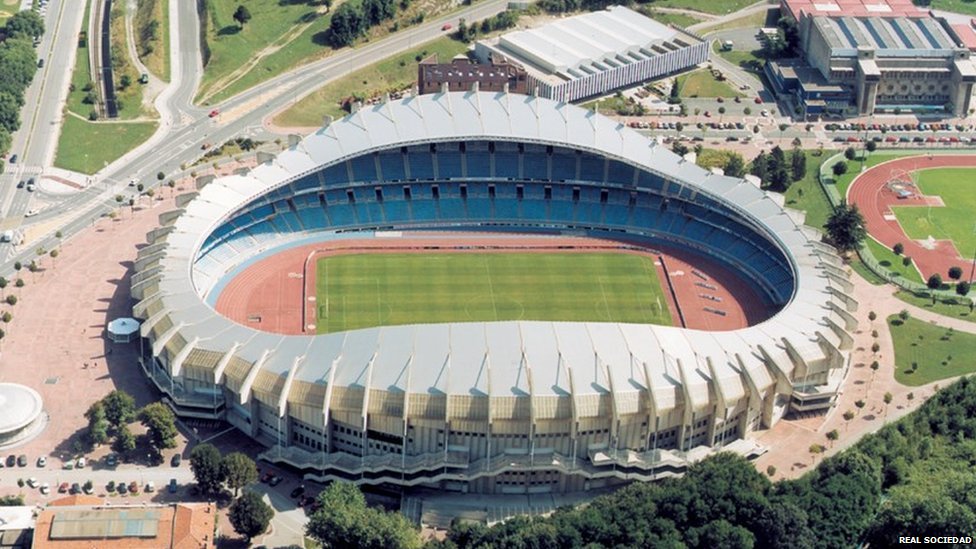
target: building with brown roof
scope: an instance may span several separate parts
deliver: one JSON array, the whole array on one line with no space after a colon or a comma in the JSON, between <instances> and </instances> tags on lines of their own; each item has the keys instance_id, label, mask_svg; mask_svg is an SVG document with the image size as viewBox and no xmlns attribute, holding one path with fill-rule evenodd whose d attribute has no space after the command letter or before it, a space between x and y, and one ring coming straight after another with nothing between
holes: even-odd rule
<instances>
[{"instance_id":1,"label":"building with brown roof","mask_svg":"<svg viewBox=\"0 0 976 549\"><path fill-rule=\"evenodd\" d=\"M37 549L47 548L58 549L163 549L213 549L216 514L216 506L211 503L179 503L164 505L110 505L97 498L89 496L70 496L53 502L38 515L36 522L32 548Z\"/></svg>"},{"instance_id":2,"label":"building with brown roof","mask_svg":"<svg viewBox=\"0 0 976 549\"><path fill-rule=\"evenodd\" d=\"M499 92L507 90L512 93L528 94L527 75L525 69L519 65L505 60L490 59L488 63L474 63L462 56L452 59L450 63L439 63L437 53L418 63L418 89L420 94L439 93L446 84L447 91L469 91L476 82L480 91L495 91Z\"/></svg>"}]
</instances>

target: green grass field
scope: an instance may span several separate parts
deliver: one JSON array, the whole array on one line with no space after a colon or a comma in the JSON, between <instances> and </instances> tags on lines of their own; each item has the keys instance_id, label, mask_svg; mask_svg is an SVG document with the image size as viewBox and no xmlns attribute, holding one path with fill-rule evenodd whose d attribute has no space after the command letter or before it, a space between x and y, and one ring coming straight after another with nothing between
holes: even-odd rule
<instances>
[{"instance_id":1,"label":"green grass field","mask_svg":"<svg viewBox=\"0 0 976 549\"><path fill-rule=\"evenodd\" d=\"M317 327L319 334L381 325L512 320L605 321L671 325L672 321L662 286L651 257L611 253L473 253L393 254L345 255L320 259L317 263Z\"/></svg>"},{"instance_id":2,"label":"green grass field","mask_svg":"<svg viewBox=\"0 0 976 549\"><path fill-rule=\"evenodd\" d=\"M932 324L911 318L903 323L896 315L888 318L895 350L895 378L900 384L911 386L919 386L935 381L976 372L976 363L973 359L976 354L976 335L958 332Z\"/></svg>"},{"instance_id":3,"label":"green grass field","mask_svg":"<svg viewBox=\"0 0 976 549\"><path fill-rule=\"evenodd\" d=\"M685 98L692 97L714 98L719 97L727 98L742 97L744 96L726 82L717 80L710 71L703 69L684 74L677 77L681 97Z\"/></svg>"},{"instance_id":4,"label":"green grass field","mask_svg":"<svg viewBox=\"0 0 976 549\"><path fill-rule=\"evenodd\" d=\"M89 122L68 114L64 119L54 162L54 166L87 174L93 174L151 137L159 124L155 122Z\"/></svg>"},{"instance_id":5,"label":"green grass field","mask_svg":"<svg viewBox=\"0 0 976 549\"><path fill-rule=\"evenodd\" d=\"M917 171L917 185L925 195L941 197L945 206L921 207L913 207L905 206L892 208L900 224L911 239L924 239L931 236L937 239L948 239L953 241L960 252L965 256L971 255L976 247L976 222L973 217L976 210L976 193L972 184L976 174L976 168L937 168Z\"/></svg>"}]
</instances>

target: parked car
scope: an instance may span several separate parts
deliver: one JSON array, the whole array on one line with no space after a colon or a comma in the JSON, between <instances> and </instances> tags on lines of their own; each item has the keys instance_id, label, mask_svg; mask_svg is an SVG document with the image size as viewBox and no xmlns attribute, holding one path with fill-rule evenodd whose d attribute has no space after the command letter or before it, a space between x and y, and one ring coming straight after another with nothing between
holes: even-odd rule
<instances>
[{"instance_id":1,"label":"parked car","mask_svg":"<svg viewBox=\"0 0 976 549\"><path fill-rule=\"evenodd\" d=\"M76 462L76 468L83 468L85 467L87 462L85 457L80 457Z\"/></svg>"},{"instance_id":2,"label":"parked car","mask_svg":"<svg viewBox=\"0 0 976 549\"><path fill-rule=\"evenodd\" d=\"M81 488L79 483L72 483L70 488L69 491L70 494L77 494L81 493Z\"/></svg>"},{"instance_id":3,"label":"parked car","mask_svg":"<svg viewBox=\"0 0 976 549\"><path fill-rule=\"evenodd\" d=\"M172 494L176 493L178 489L177 479L173 478L170 479L168 486L168 492Z\"/></svg>"},{"instance_id":4,"label":"parked car","mask_svg":"<svg viewBox=\"0 0 976 549\"><path fill-rule=\"evenodd\" d=\"M145 486L145 489L144 489L146 493L151 493L155 492L155 486L154 481L148 481Z\"/></svg>"},{"instance_id":5,"label":"parked car","mask_svg":"<svg viewBox=\"0 0 976 549\"><path fill-rule=\"evenodd\" d=\"M29 477L26 482L28 486L32 488L36 488L39 484L39 480L35 477Z\"/></svg>"},{"instance_id":6,"label":"parked car","mask_svg":"<svg viewBox=\"0 0 976 549\"><path fill-rule=\"evenodd\" d=\"M37 467L45 467L47 462L47 460L46 456L39 456L36 463Z\"/></svg>"},{"instance_id":7,"label":"parked car","mask_svg":"<svg viewBox=\"0 0 976 549\"><path fill-rule=\"evenodd\" d=\"M274 476L274 474L270 471L266 471L260 478L260 482L263 483L267 483L271 481Z\"/></svg>"},{"instance_id":8,"label":"parked car","mask_svg":"<svg viewBox=\"0 0 976 549\"><path fill-rule=\"evenodd\" d=\"M118 493L118 494L123 495L127 494L128 490L126 484L123 482L121 482L116 485L116 489Z\"/></svg>"},{"instance_id":9,"label":"parked car","mask_svg":"<svg viewBox=\"0 0 976 549\"><path fill-rule=\"evenodd\" d=\"M67 482L63 482L59 485L58 489L58 493L65 493L67 492L69 488L69 484Z\"/></svg>"},{"instance_id":10,"label":"parked car","mask_svg":"<svg viewBox=\"0 0 976 549\"><path fill-rule=\"evenodd\" d=\"M116 455L114 454L110 454L106 457L105 461L106 465L110 467L114 467L118 464L118 459Z\"/></svg>"},{"instance_id":11,"label":"parked car","mask_svg":"<svg viewBox=\"0 0 976 549\"><path fill-rule=\"evenodd\" d=\"M182 459L180 454L174 454L172 457L170 462L172 467L176 467L180 466Z\"/></svg>"},{"instance_id":12,"label":"parked car","mask_svg":"<svg viewBox=\"0 0 976 549\"><path fill-rule=\"evenodd\" d=\"M28 464L28 459L26 455L22 454L17 457L17 465L21 467L26 467Z\"/></svg>"},{"instance_id":13,"label":"parked car","mask_svg":"<svg viewBox=\"0 0 976 549\"><path fill-rule=\"evenodd\" d=\"M270 486L276 486L282 482L283 480L280 476L274 475L273 475L269 482Z\"/></svg>"},{"instance_id":14,"label":"parked car","mask_svg":"<svg viewBox=\"0 0 976 549\"><path fill-rule=\"evenodd\" d=\"M24 180L20 180L17 185L16 187L19 189L22 188L24 188L26 184L26 181Z\"/></svg>"},{"instance_id":15,"label":"parked car","mask_svg":"<svg viewBox=\"0 0 976 549\"><path fill-rule=\"evenodd\" d=\"M290 496L292 498L296 498L303 495L305 491L305 487L304 484L301 484L291 491Z\"/></svg>"},{"instance_id":16,"label":"parked car","mask_svg":"<svg viewBox=\"0 0 976 549\"><path fill-rule=\"evenodd\" d=\"M45 482L41 484L39 489L40 493L46 495L50 493L50 484L47 482Z\"/></svg>"},{"instance_id":17,"label":"parked car","mask_svg":"<svg viewBox=\"0 0 976 549\"><path fill-rule=\"evenodd\" d=\"M134 481L133 481L129 483L128 489L130 493L137 494L139 491L139 484Z\"/></svg>"}]
</instances>

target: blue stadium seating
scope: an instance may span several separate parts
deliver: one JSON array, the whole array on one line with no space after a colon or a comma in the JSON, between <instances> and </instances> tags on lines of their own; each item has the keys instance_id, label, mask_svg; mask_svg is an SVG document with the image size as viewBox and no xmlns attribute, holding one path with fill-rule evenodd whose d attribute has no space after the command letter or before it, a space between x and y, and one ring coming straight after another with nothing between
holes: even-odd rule
<instances>
[{"instance_id":1,"label":"blue stadium seating","mask_svg":"<svg viewBox=\"0 0 976 549\"><path fill-rule=\"evenodd\" d=\"M485 141L463 147L439 143L435 155L424 145L357 158L298 179L250 203L208 235L193 266L203 280L217 280L238 261L278 242L287 235L351 228L413 226L444 222L469 225L519 223L555 226L634 229L653 236L631 235L632 240L683 242L700 249L713 251L710 255L746 271L763 286L772 302L782 303L790 298L794 284L791 264L765 237L754 231L741 215L712 197L652 173L639 171L624 163L566 149L527 144L521 149L511 143L495 143L494 153Z\"/></svg>"}]
</instances>

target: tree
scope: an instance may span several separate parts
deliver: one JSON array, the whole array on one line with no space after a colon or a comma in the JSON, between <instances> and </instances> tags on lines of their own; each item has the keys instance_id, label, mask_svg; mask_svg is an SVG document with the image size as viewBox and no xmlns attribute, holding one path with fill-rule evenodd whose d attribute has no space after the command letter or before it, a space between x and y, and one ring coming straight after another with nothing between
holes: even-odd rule
<instances>
[{"instance_id":1,"label":"tree","mask_svg":"<svg viewBox=\"0 0 976 549\"><path fill-rule=\"evenodd\" d=\"M895 255L900 255L904 252L904 248L903 244L899 242L900 243L896 243L893 247L892 250Z\"/></svg>"},{"instance_id":2,"label":"tree","mask_svg":"<svg viewBox=\"0 0 976 549\"><path fill-rule=\"evenodd\" d=\"M752 532L741 526L734 525L725 519L720 519L709 522L701 527L689 529L687 536L691 547L719 547L733 549L752 549L755 544L755 537Z\"/></svg>"},{"instance_id":3,"label":"tree","mask_svg":"<svg viewBox=\"0 0 976 549\"><path fill-rule=\"evenodd\" d=\"M889 406L893 399L893 397L892 393L888 392L886 392L883 397L883 401L885 405L885 418L887 414L888 405Z\"/></svg>"},{"instance_id":4,"label":"tree","mask_svg":"<svg viewBox=\"0 0 976 549\"><path fill-rule=\"evenodd\" d=\"M367 506L364 496L354 484L335 481L319 494L318 500L323 506L313 514L306 526L306 533L320 543L324 549L338 549L352 547L360 549L380 549L391 547L408 549L421 547L419 537L413 527L404 516L398 513L389 513Z\"/></svg>"},{"instance_id":5,"label":"tree","mask_svg":"<svg viewBox=\"0 0 976 549\"><path fill-rule=\"evenodd\" d=\"M20 109L21 105L16 96L9 92L0 92L0 127L2 127L9 133L13 133L19 128L21 123L20 116Z\"/></svg>"},{"instance_id":6,"label":"tree","mask_svg":"<svg viewBox=\"0 0 976 549\"><path fill-rule=\"evenodd\" d=\"M108 423L106 419L104 407L100 402L94 402L85 413L85 416L88 421L88 435L91 442L96 445L101 445L108 441Z\"/></svg>"},{"instance_id":7,"label":"tree","mask_svg":"<svg viewBox=\"0 0 976 549\"><path fill-rule=\"evenodd\" d=\"M156 174L156 177L158 181L162 181L164 180L166 176L164 172L161 171Z\"/></svg>"},{"instance_id":8,"label":"tree","mask_svg":"<svg viewBox=\"0 0 976 549\"><path fill-rule=\"evenodd\" d=\"M869 153L874 152L877 148L877 144L874 140L870 140L865 143L865 148Z\"/></svg>"},{"instance_id":9,"label":"tree","mask_svg":"<svg viewBox=\"0 0 976 549\"><path fill-rule=\"evenodd\" d=\"M225 478L225 472L220 451L211 444L205 443L197 446L190 453L190 466L200 490L207 495L214 495L219 493Z\"/></svg>"},{"instance_id":10,"label":"tree","mask_svg":"<svg viewBox=\"0 0 976 549\"><path fill-rule=\"evenodd\" d=\"M129 429L127 425L123 424L116 429L114 442L113 443L113 450L123 455L126 455L136 449L136 439Z\"/></svg>"},{"instance_id":11,"label":"tree","mask_svg":"<svg viewBox=\"0 0 976 549\"><path fill-rule=\"evenodd\" d=\"M266 532L274 515L273 509L265 503L259 494L250 490L245 490L241 496L230 505L228 518L235 532L244 536L248 544L252 538Z\"/></svg>"},{"instance_id":12,"label":"tree","mask_svg":"<svg viewBox=\"0 0 976 549\"><path fill-rule=\"evenodd\" d=\"M361 7L348 2L340 5L332 15L330 25L330 40L335 47L342 47L350 45L364 32L366 28L363 13Z\"/></svg>"},{"instance_id":13,"label":"tree","mask_svg":"<svg viewBox=\"0 0 976 549\"><path fill-rule=\"evenodd\" d=\"M8 305L13 306L18 302L17 296L11 294L6 296L5 301Z\"/></svg>"},{"instance_id":14,"label":"tree","mask_svg":"<svg viewBox=\"0 0 976 549\"><path fill-rule=\"evenodd\" d=\"M233 15L233 19L239 24L242 30L246 23L247 23L251 20L252 16L247 7L243 5L239 5L235 11Z\"/></svg>"},{"instance_id":15,"label":"tree","mask_svg":"<svg viewBox=\"0 0 976 549\"><path fill-rule=\"evenodd\" d=\"M807 169L805 152L797 147L792 151L791 160L791 176L793 181L800 181L805 177Z\"/></svg>"},{"instance_id":16,"label":"tree","mask_svg":"<svg viewBox=\"0 0 976 549\"><path fill-rule=\"evenodd\" d=\"M768 157L765 151L760 151L759 155L753 159L750 173L764 182L766 181L768 169Z\"/></svg>"},{"instance_id":17,"label":"tree","mask_svg":"<svg viewBox=\"0 0 976 549\"><path fill-rule=\"evenodd\" d=\"M40 15L32 10L25 10L16 13L8 19L5 25L6 34L10 37L17 38L31 38L43 36L45 30L44 22Z\"/></svg>"},{"instance_id":18,"label":"tree","mask_svg":"<svg viewBox=\"0 0 976 549\"><path fill-rule=\"evenodd\" d=\"M253 483L257 480L257 472L255 463L251 458L244 454L239 452L234 452L226 456L222 459L221 466L223 470L223 476L228 486L234 490L234 497L237 497L239 489L243 488Z\"/></svg>"},{"instance_id":19,"label":"tree","mask_svg":"<svg viewBox=\"0 0 976 549\"><path fill-rule=\"evenodd\" d=\"M959 280L962 276L963 272L961 268L957 266L953 266L948 269L948 275L950 279L955 280Z\"/></svg>"},{"instance_id":20,"label":"tree","mask_svg":"<svg viewBox=\"0 0 976 549\"><path fill-rule=\"evenodd\" d=\"M105 397L101 401L104 406L106 419L114 426L117 427L124 423L128 423L134 419L136 410L134 398L123 390L114 390Z\"/></svg>"},{"instance_id":21,"label":"tree","mask_svg":"<svg viewBox=\"0 0 976 549\"><path fill-rule=\"evenodd\" d=\"M742 155L735 153L731 153L725 166L724 171L727 176L742 178L745 174L745 163Z\"/></svg>"},{"instance_id":22,"label":"tree","mask_svg":"<svg viewBox=\"0 0 976 549\"><path fill-rule=\"evenodd\" d=\"M834 442L836 442L839 438L839 432L835 429L826 433L826 438L831 442L831 446L832 448Z\"/></svg>"},{"instance_id":23,"label":"tree","mask_svg":"<svg viewBox=\"0 0 976 549\"><path fill-rule=\"evenodd\" d=\"M836 176L840 176L848 172L848 167L846 162L842 161L837 161L832 167L832 173Z\"/></svg>"},{"instance_id":24,"label":"tree","mask_svg":"<svg viewBox=\"0 0 976 549\"><path fill-rule=\"evenodd\" d=\"M155 402L147 405L139 412L138 417L147 430L147 434L150 444L158 451L162 449L175 447L177 432L174 414L168 406L159 402Z\"/></svg>"},{"instance_id":25,"label":"tree","mask_svg":"<svg viewBox=\"0 0 976 549\"><path fill-rule=\"evenodd\" d=\"M971 286L970 282L966 281L961 281L956 284L955 289L956 293L961 296L966 296L970 292Z\"/></svg>"},{"instance_id":26,"label":"tree","mask_svg":"<svg viewBox=\"0 0 976 549\"><path fill-rule=\"evenodd\" d=\"M926 283L928 288L936 290L941 288L943 282L940 274L934 272L928 279Z\"/></svg>"},{"instance_id":27,"label":"tree","mask_svg":"<svg viewBox=\"0 0 976 549\"><path fill-rule=\"evenodd\" d=\"M911 312L906 309L902 309L898 314L899 319L903 322L907 321L911 316Z\"/></svg>"},{"instance_id":28,"label":"tree","mask_svg":"<svg viewBox=\"0 0 976 549\"><path fill-rule=\"evenodd\" d=\"M4 277L0 277L0 298L2 298L4 294L5 289L8 285L9 281L5 278Z\"/></svg>"},{"instance_id":29,"label":"tree","mask_svg":"<svg viewBox=\"0 0 976 549\"><path fill-rule=\"evenodd\" d=\"M866 236L866 231L864 227L864 218L856 205L849 205L843 201L831 214L824 226L829 240L840 252L852 252L858 248Z\"/></svg>"},{"instance_id":30,"label":"tree","mask_svg":"<svg viewBox=\"0 0 976 549\"><path fill-rule=\"evenodd\" d=\"M844 155L847 160L854 160L856 157L856 151L853 147L849 147L844 150Z\"/></svg>"}]
</instances>

